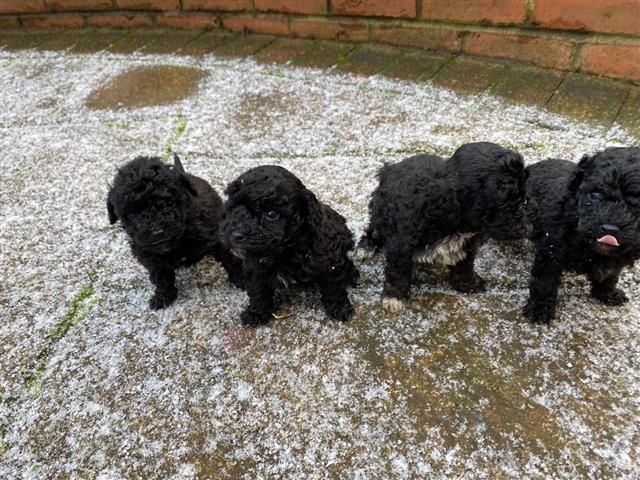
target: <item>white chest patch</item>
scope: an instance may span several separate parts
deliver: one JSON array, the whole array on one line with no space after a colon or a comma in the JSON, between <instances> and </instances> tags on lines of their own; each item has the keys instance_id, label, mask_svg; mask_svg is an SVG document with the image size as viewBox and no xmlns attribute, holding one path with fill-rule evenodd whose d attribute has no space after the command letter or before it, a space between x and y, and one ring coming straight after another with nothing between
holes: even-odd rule
<instances>
[{"instance_id":1,"label":"white chest patch","mask_svg":"<svg viewBox=\"0 0 640 480\"><path fill-rule=\"evenodd\" d=\"M437 243L426 247L422 250L416 253L413 258L415 262L422 263L428 263L441 264L445 266L451 266L455 265L464 259L466 255L464 248L467 243L475 234L473 233L466 233L464 234L453 234L444 238Z\"/></svg>"}]
</instances>

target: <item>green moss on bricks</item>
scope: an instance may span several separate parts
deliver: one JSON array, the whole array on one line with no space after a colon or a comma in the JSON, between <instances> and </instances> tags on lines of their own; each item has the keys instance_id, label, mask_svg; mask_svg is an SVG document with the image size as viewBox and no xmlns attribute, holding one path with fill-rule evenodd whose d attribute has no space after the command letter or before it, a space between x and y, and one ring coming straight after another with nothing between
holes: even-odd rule
<instances>
[{"instance_id":1,"label":"green moss on bricks","mask_svg":"<svg viewBox=\"0 0 640 480\"><path fill-rule=\"evenodd\" d=\"M71 307L63 319L50 330L45 339L47 343L37 356L37 365L26 380L26 387L34 396L38 396L42 389L42 381L47 362L52 353L55 346L66 333L74 326L80 323L90 312L93 307L97 302L97 299L89 300L94 294L93 286L90 282L82 288L74 297L71 302Z\"/></svg>"}]
</instances>

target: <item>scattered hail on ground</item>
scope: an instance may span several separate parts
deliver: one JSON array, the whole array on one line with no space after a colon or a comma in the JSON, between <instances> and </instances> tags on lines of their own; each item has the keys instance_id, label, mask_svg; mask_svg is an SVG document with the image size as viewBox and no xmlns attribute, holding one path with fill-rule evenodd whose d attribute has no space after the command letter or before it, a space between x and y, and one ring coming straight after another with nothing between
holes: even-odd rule
<instances>
[{"instance_id":1,"label":"scattered hail on ground","mask_svg":"<svg viewBox=\"0 0 640 480\"><path fill-rule=\"evenodd\" d=\"M632 301L624 308L605 308L588 297L585 279L568 275L561 291L558 318L551 328L528 325L518 313L525 300L531 253L527 244L487 245L480 255L479 270L489 282L486 294L457 295L431 271L420 271L406 316L388 317L378 306L382 274L381 258L359 265L363 280L351 293L359 315L346 325L326 320L315 294L294 296L281 308L291 315L256 330L243 329L238 318L248 297L228 283L220 267L210 260L178 273L179 297L173 306L157 313L146 308L152 290L143 270L131 257L123 231L108 225L105 204L107 185L117 166L139 154L158 155L179 151L187 170L210 181L221 192L225 184L249 167L274 162L294 171L319 197L343 214L357 237L366 223L366 206L379 166L416 152L448 154L465 141L488 140L519 150L530 163L552 156L573 160L607 146L631 144L635 141L617 126L608 129L577 123L530 108L508 106L485 94L464 99L430 86L243 61L169 56L24 52L0 52L1 252L0 322L0 477L9 479L80 478L350 478L636 478L640 477L639 271L625 271L621 280ZM186 97L181 82L157 83L157 97L175 103L145 107L130 89L137 88L128 73L119 93L116 77L126 72L143 72L148 83L156 68L187 72L187 92L199 81L196 92Z\"/></svg>"}]
</instances>

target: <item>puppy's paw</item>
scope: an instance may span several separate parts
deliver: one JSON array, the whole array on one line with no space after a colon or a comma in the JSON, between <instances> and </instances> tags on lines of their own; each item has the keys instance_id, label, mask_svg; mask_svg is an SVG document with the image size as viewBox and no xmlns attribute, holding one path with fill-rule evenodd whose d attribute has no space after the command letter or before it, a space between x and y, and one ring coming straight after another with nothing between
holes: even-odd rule
<instances>
[{"instance_id":1,"label":"puppy's paw","mask_svg":"<svg viewBox=\"0 0 640 480\"><path fill-rule=\"evenodd\" d=\"M476 273L474 271L473 274L470 278L468 277L459 277L452 275L450 278L450 282L453 288L459 292L464 293L480 293L486 291L486 281Z\"/></svg>"},{"instance_id":2,"label":"puppy's paw","mask_svg":"<svg viewBox=\"0 0 640 480\"><path fill-rule=\"evenodd\" d=\"M555 309L548 306L544 304L540 304L529 301L523 309L523 314L531 323L538 324L543 324L548 325L553 319L555 315Z\"/></svg>"},{"instance_id":3,"label":"puppy's paw","mask_svg":"<svg viewBox=\"0 0 640 480\"><path fill-rule=\"evenodd\" d=\"M259 312L247 309L241 313L241 320L243 325L251 327L255 327L266 324L269 320L272 315L268 312Z\"/></svg>"},{"instance_id":4,"label":"puppy's paw","mask_svg":"<svg viewBox=\"0 0 640 480\"><path fill-rule=\"evenodd\" d=\"M604 292L596 291L592 292L593 297L600 301L606 305L611 306L620 306L628 302L628 298L623 290L615 288Z\"/></svg>"},{"instance_id":5,"label":"puppy's paw","mask_svg":"<svg viewBox=\"0 0 640 480\"><path fill-rule=\"evenodd\" d=\"M383 295L381 301L382 308L387 312L395 315L404 313L406 311L406 307L404 303L401 299L394 297Z\"/></svg>"},{"instance_id":6,"label":"puppy's paw","mask_svg":"<svg viewBox=\"0 0 640 480\"><path fill-rule=\"evenodd\" d=\"M165 308L171 304L177 297L177 291L157 292L151 297L149 303L149 307L153 310L157 310Z\"/></svg>"},{"instance_id":7,"label":"puppy's paw","mask_svg":"<svg viewBox=\"0 0 640 480\"><path fill-rule=\"evenodd\" d=\"M346 302L341 303L337 303L330 305L325 306L325 310L328 316L336 320L341 321L347 321L354 315L355 311L351 303L347 300Z\"/></svg>"}]
</instances>

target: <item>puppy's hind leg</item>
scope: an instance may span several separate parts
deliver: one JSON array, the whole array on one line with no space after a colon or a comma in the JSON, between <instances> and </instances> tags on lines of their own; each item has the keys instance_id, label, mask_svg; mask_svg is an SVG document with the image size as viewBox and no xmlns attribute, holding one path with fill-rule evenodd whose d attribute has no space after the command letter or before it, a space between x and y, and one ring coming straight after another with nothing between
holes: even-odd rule
<instances>
[{"instance_id":1,"label":"puppy's hind leg","mask_svg":"<svg viewBox=\"0 0 640 480\"><path fill-rule=\"evenodd\" d=\"M616 287L619 277L621 269L616 269L608 272L591 272L589 275L589 279L591 283L591 295L598 300L607 305L612 306L619 306L629 301L624 291Z\"/></svg>"},{"instance_id":2,"label":"puppy's hind leg","mask_svg":"<svg viewBox=\"0 0 640 480\"><path fill-rule=\"evenodd\" d=\"M172 269L164 267L152 267L149 271L150 279L155 287L155 292L148 303L151 309L156 310L164 308L171 304L177 297L177 289L175 286L175 271Z\"/></svg>"},{"instance_id":3,"label":"puppy's hind leg","mask_svg":"<svg viewBox=\"0 0 640 480\"><path fill-rule=\"evenodd\" d=\"M463 250L464 258L454 265L450 267L449 274L449 280L452 287L456 290L463 293L474 293L486 291L486 281L476 273L474 269L474 263L481 240L475 238L470 240L464 245Z\"/></svg>"}]
</instances>

